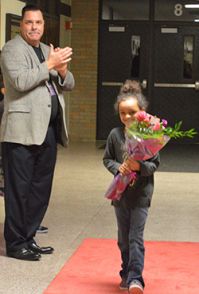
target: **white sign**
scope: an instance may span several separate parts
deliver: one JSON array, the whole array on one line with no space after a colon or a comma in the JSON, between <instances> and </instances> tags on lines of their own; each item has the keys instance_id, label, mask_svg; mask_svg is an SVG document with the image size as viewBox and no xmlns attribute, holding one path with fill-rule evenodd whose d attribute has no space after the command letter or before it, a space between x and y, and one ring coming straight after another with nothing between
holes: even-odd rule
<instances>
[{"instance_id":1,"label":"white sign","mask_svg":"<svg viewBox=\"0 0 199 294\"><path fill-rule=\"evenodd\" d=\"M161 33L178 33L178 29L176 28L161 28Z\"/></svg>"},{"instance_id":2,"label":"white sign","mask_svg":"<svg viewBox=\"0 0 199 294\"><path fill-rule=\"evenodd\" d=\"M109 32L125 32L125 27L121 26L109 26Z\"/></svg>"}]
</instances>

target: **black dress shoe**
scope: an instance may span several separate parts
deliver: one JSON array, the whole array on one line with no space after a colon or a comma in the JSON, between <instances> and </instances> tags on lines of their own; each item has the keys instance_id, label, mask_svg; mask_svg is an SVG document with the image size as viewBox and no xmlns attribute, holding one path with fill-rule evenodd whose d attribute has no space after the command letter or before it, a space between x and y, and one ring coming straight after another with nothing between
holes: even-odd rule
<instances>
[{"instance_id":1,"label":"black dress shoe","mask_svg":"<svg viewBox=\"0 0 199 294\"><path fill-rule=\"evenodd\" d=\"M8 257L12 257L18 259L30 261L38 261L41 257L42 256L38 253L32 251L32 250L24 248L19 249L14 251L7 251L7 255Z\"/></svg>"},{"instance_id":2,"label":"black dress shoe","mask_svg":"<svg viewBox=\"0 0 199 294\"><path fill-rule=\"evenodd\" d=\"M33 252L41 254L49 254L53 253L54 250L55 249L49 246L47 247L40 247L40 246L35 243L37 242L33 242L28 245L29 246L29 250L30 248Z\"/></svg>"}]
</instances>

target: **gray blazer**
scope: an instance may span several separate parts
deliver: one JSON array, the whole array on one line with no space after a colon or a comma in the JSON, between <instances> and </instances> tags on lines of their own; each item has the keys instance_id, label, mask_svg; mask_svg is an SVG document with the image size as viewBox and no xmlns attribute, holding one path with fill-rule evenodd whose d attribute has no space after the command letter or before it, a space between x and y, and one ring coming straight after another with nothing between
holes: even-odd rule
<instances>
[{"instance_id":1,"label":"gray blazer","mask_svg":"<svg viewBox=\"0 0 199 294\"><path fill-rule=\"evenodd\" d=\"M4 78L6 93L4 100L4 111L2 119L0 140L3 142L10 142L24 144L22 145L42 144L45 138L50 119L51 111L51 98L46 83L49 79L49 71L45 62L41 64L31 45L29 45L19 34L15 38L9 41L4 45L1 56L1 65ZM65 119L65 105L62 90L71 90L74 86L74 79L72 74L69 70L64 80L58 75L57 71L51 70L52 81L58 97L61 108L62 122L62 141L63 145L67 145L68 138ZM49 48L46 44L40 43L41 48L46 60L48 58Z\"/></svg>"}]
</instances>

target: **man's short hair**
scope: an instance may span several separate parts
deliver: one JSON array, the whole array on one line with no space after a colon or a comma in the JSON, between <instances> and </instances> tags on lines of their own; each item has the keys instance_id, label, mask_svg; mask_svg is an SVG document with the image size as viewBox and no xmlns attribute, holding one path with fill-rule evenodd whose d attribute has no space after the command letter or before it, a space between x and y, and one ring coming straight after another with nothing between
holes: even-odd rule
<instances>
[{"instance_id":1,"label":"man's short hair","mask_svg":"<svg viewBox=\"0 0 199 294\"><path fill-rule=\"evenodd\" d=\"M43 13L42 10L37 6L33 4L29 4L25 6L24 6L21 13L21 19L23 19L26 12L29 11L41 11L43 15Z\"/></svg>"}]
</instances>

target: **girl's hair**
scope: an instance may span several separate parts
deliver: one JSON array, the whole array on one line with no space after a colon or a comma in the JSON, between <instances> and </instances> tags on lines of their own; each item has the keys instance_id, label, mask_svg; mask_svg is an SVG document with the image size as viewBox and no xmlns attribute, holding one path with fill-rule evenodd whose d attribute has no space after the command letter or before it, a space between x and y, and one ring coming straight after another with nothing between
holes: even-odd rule
<instances>
[{"instance_id":1,"label":"girl's hair","mask_svg":"<svg viewBox=\"0 0 199 294\"><path fill-rule=\"evenodd\" d=\"M133 98L137 100L139 108L142 110L146 110L148 105L148 103L145 97L142 93L142 91L140 83L134 80L126 80L122 86L121 86L119 94L117 97L114 107L117 113L118 111L120 102L125 101L131 98Z\"/></svg>"},{"instance_id":2,"label":"girl's hair","mask_svg":"<svg viewBox=\"0 0 199 294\"><path fill-rule=\"evenodd\" d=\"M130 92L135 93L135 92L138 93L142 93L142 88L140 82L135 80L131 80L127 79L123 84L120 89L120 90L119 94L124 93L132 93Z\"/></svg>"}]
</instances>

